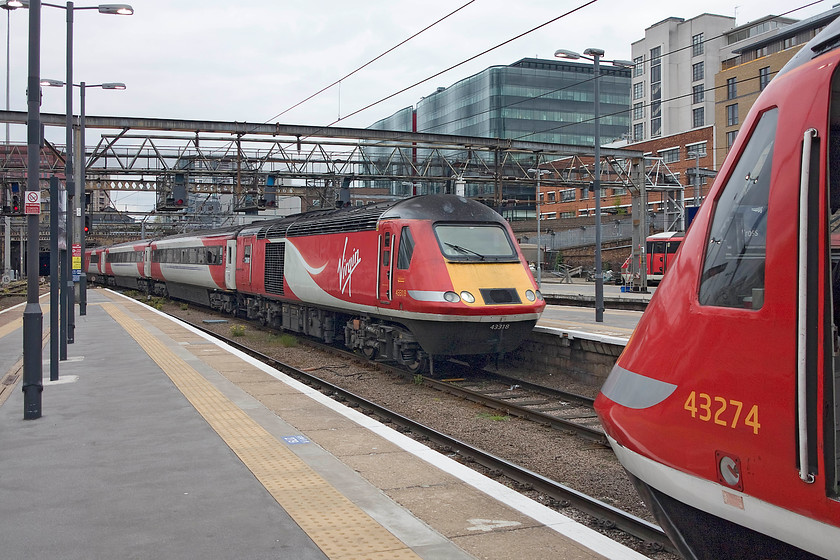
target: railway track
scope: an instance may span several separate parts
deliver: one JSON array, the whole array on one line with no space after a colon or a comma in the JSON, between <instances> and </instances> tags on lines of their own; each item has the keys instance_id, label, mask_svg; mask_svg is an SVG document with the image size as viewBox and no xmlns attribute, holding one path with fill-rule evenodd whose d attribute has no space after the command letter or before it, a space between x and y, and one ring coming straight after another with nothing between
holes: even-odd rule
<instances>
[{"instance_id":1,"label":"railway track","mask_svg":"<svg viewBox=\"0 0 840 560\"><path fill-rule=\"evenodd\" d=\"M572 433L597 444L608 446L608 442L593 407L594 399L534 384L499 374L493 374L483 371L477 375L466 378L440 380L429 378L423 379L425 383L435 388L508 414L550 426L557 429Z\"/></svg>"},{"instance_id":2,"label":"railway track","mask_svg":"<svg viewBox=\"0 0 840 560\"><path fill-rule=\"evenodd\" d=\"M212 336L286 374L354 408L358 408L403 432L412 433L416 438L432 442L446 453L455 453L466 463L474 463L482 466L494 475L504 476L515 482L520 489L536 491L546 496L558 507L570 507L594 517L602 527L618 529L641 540L652 550L664 550L675 553L675 549L660 527L656 525L569 487L456 439L379 405L320 378L312 373L298 369L259 352L238 341L219 334L201 325L185 321L193 327ZM424 378L423 382L448 391L456 390L480 395L482 390L474 391L465 387L456 387L459 382ZM503 378L507 381L518 381L498 375L496 382ZM496 399L504 404L507 399ZM539 388L548 391L554 391L546 388Z\"/></svg>"}]
</instances>

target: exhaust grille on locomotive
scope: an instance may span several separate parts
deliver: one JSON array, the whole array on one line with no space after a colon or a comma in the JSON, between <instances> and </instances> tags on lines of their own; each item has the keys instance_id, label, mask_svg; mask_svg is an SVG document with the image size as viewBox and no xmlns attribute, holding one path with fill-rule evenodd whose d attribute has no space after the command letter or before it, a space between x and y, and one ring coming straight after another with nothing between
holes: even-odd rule
<instances>
[{"instance_id":1,"label":"exhaust grille on locomotive","mask_svg":"<svg viewBox=\"0 0 840 560\"><path fill-rule=\"evenodd\" d=\"M265 288L268 293L279 295L284 295L284 284L283 280L284 272L284 265L285 243L280 241L279 243L270 243L266 244L265 268Z\"/></svg>"},{"instance_id":2,"label":"exhaust grille on locomotive","mask_svg":"<svg viewBox=\"0 0 840 560\"><path fill-rule=\"evenodd\" d=\"M489 305L498 304L517 304L521 303L521 300L515 289L479 289L485 304Z\"/></svg>"}]
</instances>

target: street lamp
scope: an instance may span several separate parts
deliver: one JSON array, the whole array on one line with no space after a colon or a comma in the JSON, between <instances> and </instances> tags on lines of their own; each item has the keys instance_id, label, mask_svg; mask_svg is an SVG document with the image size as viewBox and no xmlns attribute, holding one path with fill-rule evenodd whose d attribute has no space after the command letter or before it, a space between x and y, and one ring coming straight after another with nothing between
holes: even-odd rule
<instances>
[{"instance_id":1,"label":"street lamp","mask_svg":"<svg viewBox=\"0 0 840 560\"><path fill-rule=\"evenodd\" d=\"M538 288L541 289L541 262L542 258L541 251L541 228L540 221L541 217L540 188L540 179L543 174L551 173L549 169L541 169L533 168L528 170L529 173L534 173L536 178L536 207L537 229L537 265L536 269L537 275L536 279Z\"/></svg>"},{"instance_id":2,"label":"street lamp","mask_svg":"<svg viewBox=\"0 0 840 560\"><path fill-rule=\"evenodd\" d=\"M10 15L11 11L24 6L23 0L2 0L0 3L0 8L5 9L7 14L6 53L6 89L5 108L7 112L10 110ZM10 256L11 238L11 219L7 215L4 219L4 261L3 274L10 274L11 268ZM5 125L5 138L6 152L8 155L10 139L10 125L7 121Z\"/></svg>"},{"instance_id":3,"label":"street lamp","mask_svg":"<svg viewBox=\"0 0 840 560\"><path fill-rule=\"evenodd\" d=\"M73 179L72 144L72 88L68 87L66 94L66 143L65 176L67 200L66 236L69 250L64 264L65 276L67 285L62 300L66 302L67 324L66 332L62 339L69 343L74 343L74 283L72 277L73 202L76 186ZM65 6L43 2L42 5L66 10L66 84L73 84L72 70L73 66L73 30L74 12L80 10L96 10L100 13L114 15L131 15L135 12L129 4L103 4L95 6L84 6L76 7L72 1L68 1ZM63 356L66 360L66 348Z\"/></svg>"},{"instance_id":4,"label":"street lamp","mask_svg":"<svg viewBox=\"0 0 840 560\"><path fill-rule=\"evenodd\" d=\"M595 199L595 278L596 300L596 322L603 322L604 307L603 288L601 226L601 200L600 177L600 109L599 103L600 91L599 87L600 69L600 60L604 54L603 49L589 48L584 51L585 57L574 51L559 49L555 52L555 57L570 59L584 59L594 63L593 73L594 77L594 173L593 188ZM630 61L618 60L607 61L603 61L622 68L634 68L634 63Z\"/></svg>"},{"instance_id":5,"label":"street lamp","mask_svg":"<svg viewBox=\"0 0 840 560\"><path fill-rule=\"evenodd\" d=\"M80 179L79 183L81 192L80 197L80 211L81 224L79 230L80 243L82 254L82 265L79 278L79 288L80 294L79 303L81 316L86 316L86 273L84 265L84 252L86 245L86 233L84 228L86 207L81 197L84 197L85 173L85 101L86 97L85 92L87 88L98 88L112 90L126 90L126 84L119 82L109 82L98 84L81 83L71 85L80 89L80 119L79 124L81 145L80 150L81 163L80 170ZM48 87L64 87L66 83L58 80L42 79L40 85Z\"/></svg>"}]
</instances>

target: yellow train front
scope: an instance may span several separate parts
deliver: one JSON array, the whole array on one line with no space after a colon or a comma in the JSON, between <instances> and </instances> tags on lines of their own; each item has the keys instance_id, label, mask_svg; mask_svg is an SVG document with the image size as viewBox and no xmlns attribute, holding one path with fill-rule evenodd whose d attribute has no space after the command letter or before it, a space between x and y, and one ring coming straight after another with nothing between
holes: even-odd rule
<instances>
[{"instance_id":1,"label":"yellow train front","mask_svg":"<svg viewBox=\"0 0 840 560\"><path fill-rule=\"evenodd\" d=\"M412 198L382 215L379 226L378 301L380 316L400 322L413 333L424 350L430 355L491 355L512 351L529 335L544 308L545 304L508 225L497 213L483 205L454 195Z\"/></svg>"}]
</instances>

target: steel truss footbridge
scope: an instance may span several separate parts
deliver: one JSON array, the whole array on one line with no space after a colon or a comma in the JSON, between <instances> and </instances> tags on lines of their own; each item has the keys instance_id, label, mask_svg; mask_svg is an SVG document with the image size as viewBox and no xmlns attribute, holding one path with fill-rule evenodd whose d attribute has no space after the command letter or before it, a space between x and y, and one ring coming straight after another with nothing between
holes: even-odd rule
<instances>
[{"instance_id":1,"label":"steel truss footbridge","mask_svg":"<svg viewBox=\"0 0 840 560\"><path fill-rule=\"evenodd\" d=\"M87 146L84 153L85 191L130 191L155 193L156 212L183 212L189 194L232 195L234 211L250 213L269 207L277 196L300 196L306 209L313 206L333 207L343 185L356 200L399 198L415 193L454 192L459 186L467 196L483 200L496 208L518 193L536 193L536 168L550 170L539 179L542 187L589 189L594 181L594 149L579 146L464 136L320 126L96 116L86 116L85 131L100 133L98 141ZM646 171L642 151L601 148L600 183L602 188L626 188L633 194L634 249L643 245L646 229L647 191L660 188ZM9 145L0 160L0 180L5 185L12 181L26 181L26 146ZM49 174L64 175L64 154L62 146L45 143L41 174L46 192ZM41 124L46 127L65 127L65 115L41 113ZM0 121L26 125L26 112L0 111ZM676 205L682 207L682 187L670 187Z\"/></svg>"}]
</instances>

